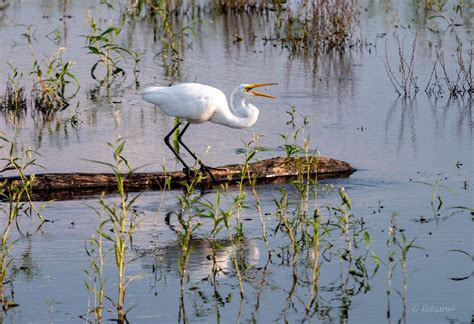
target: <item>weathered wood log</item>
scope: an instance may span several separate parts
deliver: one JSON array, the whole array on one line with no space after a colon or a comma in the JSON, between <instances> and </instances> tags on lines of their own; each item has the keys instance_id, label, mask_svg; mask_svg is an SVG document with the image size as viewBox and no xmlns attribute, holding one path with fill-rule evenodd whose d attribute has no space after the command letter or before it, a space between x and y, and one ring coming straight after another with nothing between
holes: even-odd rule
<instances>
[{"instance_id":1,"label":"weathered wood log","mask_svg":"<svg viewBox=\"0 0 474 324\"><path fill-rule=\"evenodd\" d=\"M104 193L112 193L116 191L116 181L114 173L46 173L35 175L32 185L33 193L32 197L36 200L49 200L54 199L59 200L83 198L87 196ZM314 158L310 161L303 158L292 157L288 158L278 157L248 164L247 178L256 179L257 183L262 183L287 181L288 178L294 177L306 167L311 175L317 174L318 178L339 177L347 177L356 170L347 162L323 157ZM127 191L141 191L165 188L167 183L173 188L182 187L189 179L189 175L181 171L172 172L151 172L131 173L124 178L124 186ZM235 164L211 169L215 183L208 174L204 172L200 185L209 186L226 183L235 183L241 179L243 165ZM21 180L17 177L5 177L0 179L3 186L16 185Z\"/></svg>"}]
</instances>

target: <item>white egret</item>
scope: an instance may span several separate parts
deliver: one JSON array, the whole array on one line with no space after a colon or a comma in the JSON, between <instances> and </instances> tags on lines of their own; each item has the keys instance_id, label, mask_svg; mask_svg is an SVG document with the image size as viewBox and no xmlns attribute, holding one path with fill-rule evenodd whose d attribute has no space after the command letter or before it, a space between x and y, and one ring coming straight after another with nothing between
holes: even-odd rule
<instances>
[{"instance_id":1,"label":"white egret","mask_svg":"<svg viewBox=\"0 0 474 324\"><path fill-rule=\"evenodd\" d=\"M213 179L213 177L209 170L182 141L182 137L185 132L191 123L196 124L207 122L207 121L233 128L247 128L253 125L257 121L259 110L253 105L246 101L253 96L258 96L276 99L273 96L266 94L254 91L255 88L273 85L277 83L245 84L238 85L233 91L230 97L230 105L228 102L224 93L219 89L206 85L195 83L184 83L168 87L163 87L153 86L145 88L142 92L142 98L146 101L154 104L160 108L166 115L179 118L188 121L178 135L177 140L201 166L201 170L207 170ZM186 172L189 172L190 168L174 149L169 142L169 138L182 123L178 123L164 138L165 143L183 165Z\"/></svg>"}]
</instances>

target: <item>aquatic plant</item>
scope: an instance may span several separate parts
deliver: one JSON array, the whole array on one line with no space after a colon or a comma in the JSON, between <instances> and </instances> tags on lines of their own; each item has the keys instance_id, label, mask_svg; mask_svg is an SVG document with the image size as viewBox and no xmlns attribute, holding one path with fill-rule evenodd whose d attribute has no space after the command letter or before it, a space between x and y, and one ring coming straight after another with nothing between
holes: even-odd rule
<instances>
[{"instance_id":1,"label":"aquatic plant","mask_svg":"<svg viewBox=\"0 0 474 324\"><path fill-rule=\"evenodd\" d=\"M4 283L7 282L8 272L13 260L10 256L10 253L17 240L12 240L12 229L15 224L19 232L22 234L17 222L18 217L23 214L30 218L35 214L42 220L42 216L31 200L32 184L35 175L26 176L26 171L31 167L36 165L35 152L29 148L22 147L20 156L15 155L18 147L14 140L7 137L6 133L0 132L0 149L3 153L0 159L1 166L0 167L0 174L8 171L12 171L18 176L18 180L13 182L5 180L0 183L0 216L4 217L0 234L0 241L1 245L0 256L0 302L5 310L9 308L17 306L17 304L7 299L4 290Z\"/></svg>"},{"instance_id":2,"label":"aquatic plant","mask_svg":"<svg viewBox=\"0 0 474 324\"><path fill-rule=\"evenodd\" d=\"M446 9L446 5L448 4L448 0L424 0L423 3L423 8L426 10L432 11L430 10L441 12ZM462 8L466 6L466 3L464 3L464 0L455 0L457 1L453 4L453 8L456 13L460 13L462 9ZM418 3L414 2L415 6Z\"/></svg>"},{"instance_id":3,"label":"aquatic plant","mask_svg":"<svg viewBox=\"0 0 474 324\"><path fill-rule=\"evenodd\" d=\"M57 28L56 28L46 35L46 39L47 38L56 43L59 44L63 38L62 32L61 31L59 27Z\"/></svg>"},{"instance_id":4,"label":"aquatic plant","mask_svg":"<svg viewBox=\"0 0 474 324\"><path fill-rule=\"evenodd\" d=\"M385 51L385 66L387 74L397 94L406 98L410 98L416 95L419 89L417 82L417 77L414 72L415 64L415 55L417 35L416 37L415 35L412 45L411 53L409 57L406 56L403 42L401 42L397 35L399 63L397 70L399 72L398 76L394 73L390 64L387 47L386 44Z\"/></svg>"},{"instance_id":5,"label":"aquatic plant","mask_svg":"<svg viewBox=\"0 0 474 324\"><path fill-rule=\"evenodd\" d=\"M228 0L224 1L218 0L212 0L208 5L210 11L221 14L237 13L241 13L243 12L248 13L252 13L256 12L260 13L266 10L275 8L273 6L279 6L281 1L257 0L252 1L238 0Z\"/></svg>"},{"instance_id":6,"label":"aquatic plant","mask_svg":"<svg viewBox=\"0 0 474 324\"><path fill-rule=\"evenodd\" d=\"M223 14L246 13L260 13L273 10L276 6L280 6L280 1L260 0L247 1L241 0L215 0L202 2L194 1L172 0L130 0L125 5L125 11L129 14L138 15L144 11L148 14L153 13L159 7L164 8L169 14L174 16L183 15L191 15L193 18L196 13L204 12L219 15ZM113 7L111 3L107 3L109 7Z\"/></svg>"},{"instance_id":7,"label":"aquatic plant","mask_svg":"<svg viewBox=\"0 0 474 324\"><path fill-rule=\"evenodd\" d=\"M449 192L456 197L457 193L447 186L440 184L440 180L435 180L434 183L427 182L423 181L414 181L414 183L418 183L421 184L426 185L432 188L432 192L431 201L430 203L433 214L433 217L436 221L440 215L441 209L443 205L443 200L440 194L440 189L443 189Z\"/></svg>"},{"instance_id":8,"label":"aquatic plant","mask_svg":"<svg viewBox=\"0 0 474 324\"><path fill-rule=\"evenodd\" d=\"M0 111L5 113L9 113L16 117L20 117L26 112L27 108L27 101L25 93L25 87L21 85L21 81L23 77L23 73L19 72L17 68L13 66L10 62L6 62L10 68L10 72L8 76L5 93L0 99Z\"/></svg>"},{"instance_id":9,"label":"aquatic plant","mask_svg":"<svg viewBox=\"0 0 474 324\"><path fill-rule=\"evenodd\" d=\"M156 55L161 57L166 76L177 78L180 73L181 58L184 45L184 38L188 36L187 31L192 30L190 26L184 25L185 19L173 19L183 10L184 4L182 1L172 1L168 0L164 1L150 0L134 0L125 4L121 11L121 22L130 21L133 25L141 15L152 22L153 30L153 41L161 45L161 48ZM131 55L135 62L134 73L136 77L138 71L137 66L142 54L138 51L131 51Z\"/></svg>"},{"instance_id":10,"label":"aquatic plant","mask_svg":"<svg viewBox=\"0 0 474 324\"><path fill-rule=\"evenodd\" d=\"M280 42L282 46L288 47L292 52L310 52L316 54L331 50L343 50L349 47L351 44L352 33L357 13L356 1L352 0L304 0L306 1L297 2L296 7L286 6L286 10L277 10L277 15L274 30L274 35L263 39L270 41L275 40Z\"/></svg>"},{"instance_id":11,"label":"aquatic plant","mask_svg":"<svg viewBox=\"0 0 474 324\"><path fill-rule=\"evenodd\" d=\"M244 296L244 291L242 271L248 270L243 253L243 245L245 238L243 225L241 218L242 209L246 207L245 203L247 196L243 186L249 182L253 188L253 193L257 200L257 206L259 206L258 201L258 195L256 194L255 187L256 180L250 176L249 164L258 152L264 150L260 144L259 146L259 136L254 135L252 140L248 143L244 143L245 147L244 154L245 152L243 166L240 172L239 179L237 182L237 193L233 200L233 206L235 210L235 226L234 224L235 235L232 233L230 223L228 220L224 223L228 233L228 238L232 245L237 247L237 251L232 254L235 269L239 284L240 296L242 300ZM261 213L261 210L257 209L261 223L265 242L266 238L265 229ZM225 214L229 219L234 215L233 211L229 210Z\"/></svg>"},{"instance_id":12,"label":"aquatic plant","mask_svg":"<svg viewBox=\"0 0 474 324\"><path fill-rule=\"evenodd\" d=\"M86 313L84 317L88 322L89 314L92 313L94 318L93 322L101 322L103 317L104 303L105 289L106 281L103 275L105 260L105 256L103 244L104 225L107 223L104 220L104 207L99 210L94 209L99 216L99 227L96 228L97 236L93 235L86 243L85 250L89 260L89 269L83 269L87 276L87 280L85 284L88 292L88 299Z\"/></svg>"},{"instance_id":13,"label":"aquatic plant","mask_svg":"<svg viewBox=\"0 0 474 324\"><path fill-rule=\"evenodd\" d=\"M411 249L421 249L421 247L415 245L414 243L417 238L413 238L409 243L405 235L406 234L401 233L401 238L397 241L397 245L400 250L400 260L402 275L403 273L402 291L401 295L403 307L402 308L402 314L401 318L404 324L406 323L407 309L407 300L408 278L408 263L407 265L408 260L407 255Z\"/></svg>"},{"instance_id":14,"label":"aquatic plant","mask_svg":"<svg viewBox=\"0 0 474 324\"><path fill-rule=\"evenodd\" d=\"M62 110L69 106L69 101L76 96L79 90L80 86L79 80L71 71L75 64L71 61L64 61L62 57L66 51L66 47L60 47L57 51L52 54L50 58L47 58L41 61L35 60L31 73L34 78L34 84L32 92L32 100L31 104L33 109L46 115Z\"/></svg>"},{"instance_id":15,"label":"aquatic plant","mask_svg":"<svg viewBox=\"0 0 474 324\"><path fill-rule=\"evenodd\" d=\"M131 242L133 234L137 227L139 214L133 209L133 205L139 197L140 193L131 198L125 190L124 181L128 175L137 170L131 168L128 161L123 154L125 143L125 139L118 139L115 145L108 143L113 151L113 163L98 161L90 161L110 167L115 176L116 184L118 193L119 203L111 202L110 203L105 200L105 193L100 198L99 203L105 214L102 218L97 233L113 245L113 253L115 257L115 263L118 277L117 282L118 288L116 301L111 298L107 298L113 305L116 309L118 322L122 323L126 321L126 317L128 310L124 310L126 291L126 287L134 278L126 279L126 259L128 248ZM101 228L105 225L110 225L112 228L113 235L110 235ZM99 288L101 288L102 282L100 267L96 272L99 276ZM92 242L96 247L102 247L102 241ZM96 310L96 316L102 316L101 311ZM101 255L99 254L99 267L101 260ZM99 253L102 253L100 248Z\"/></svg>"},{"instance_id":16,"label":"aquatic plant","mask_svg":"<svg viewBox=\"0 0 474 324\"><path fill-rule=\"evenodd\" d=\"M446 1L434 0L424 0L424 2L423 4L425 9L430 10L435 9L441 11L442 11L446 3Z\"/></svg>"},{"instance_id":17,"label":"aquatic plant","mask_svg":"<svg viewBox=\"0 0 474 324\"><path fill-rule=\"evenodd\" d=\"M162 46L156 55L161 57L164 70L164 75L173 79L177 79L180 75L181 71L181 66L183 51L185 46L184 39L194 32L190 24L189 26L184 19L174 19L179 10L182 8L182 1L176 1L176 5L169 1L165 1L155 2L151 1L149 8L154 30L154 41Z\"/></svg>"},{"instance_id":18,"label":"aquatic plant","mask_svg":"<svg viewBox=\"0 0 474 324\"><path fill-rule=\"evenodd\" d=\"M287 157L290 157L308 153L311 152L305 152L305 149L301 143L300 136L303 135L308 124L308 120L307 116L301 116L302 120L301 125L297 127L296 120L296 107L291 105L290 110L285 112L290 116L290 120L285 123L291 127L291 132L287 133L278 133L279 137L286 142L278 147L285 151ZM302 141L309 144L309 138L306 138Z\"/></svg>"},{"instance_id":19,"label":"aquatic plant","mask_svg":"<svg viewBox=\"0 0 474 324\"><path fill-rule=\"evenodd\" d=\"M86 47L89 51L88 53L96 56L97 60L91 68L90 72L93 79L103 82L106 86L108 88L111 82L111 77L118 75L125 76L125 70L119 64L125 59L125 55L129 56L134 59L135 65L134 72L136 73L137 69L137 65L141 59L141 54L138 52L134 52L126 48L121 46L117 43L117 39L122 31L122 26L117 26L111 25L104 30L97 23L89 11L87 18L87 25L92 33L83 36L86 40ZM103 66L105 70L103 77L98 77L96 71L99 66Z\"/></svg>"},{"instance_id":20,"label":"aquatic plant","mask_svg":"<svg viewBox=\"0 0 474 324\"><path fill-rule=\"evenodd\" d=\"M196 187L202 180L202 174L196 171L191 178L188 177L183 194L178 197L181 209L179 215L177 215L179 223L179 227L176 232L178 236L179 249L178 254L178 267L180 278L180 294L179 321L188 322L186 314L185 301L184 295L185 291L185 280L187 277L187 270L188 264L192 251L192 247L193 233L203 224L195 221L196 217L194 210L198 198L194 196L194 191Z\"/></svg>"},{"instance_id":21,"label":"aquatic plant","mask_svg":"<svg viewBox=\"0 0 474 324\"><path fill-rule=\"evenodd\" d=\"M436 57L430 77L425 88L425 92L429 96L434 95L435 98L439 97L446 90L451 98L461 97L467 94L470 96L474 93L473 60L474 53L472 48L468 49L467 54L465 59L462 46L458 46L452 56L456 64L456 73L454 76L450 73L441 50L436 50Z\"/></svg>"},{"instance_id":22,"label":"aquatic plant","mask_svg":"<svg viewBox=\"0 0 474 324\"><path fill-rule=\"evenodd\" d=\"M408 252L413 249L422 249L414 244L416 237L409 242L405 234L401 233L400 229L397 228L397 213L392 213L390 220L390 225L388 229L388 237L386 242L387 254L387 259L385 263L376 257L374 259L377 263L377 269L380 262L386 266L387 270L387 287L386 291L387 297L387 319L390 324L393 318L392 309L393 276L396 265L396 260L397 254L400 258L399 261L401 268L403 278L402 281L402 289L401 293L398 291L402 299L402 314L398 322L406 323L406 318L407 314L406 310L407 304L408 274ZM396 251L395 247L399 247L399 255Z\"/></svg>"}]
</instances>

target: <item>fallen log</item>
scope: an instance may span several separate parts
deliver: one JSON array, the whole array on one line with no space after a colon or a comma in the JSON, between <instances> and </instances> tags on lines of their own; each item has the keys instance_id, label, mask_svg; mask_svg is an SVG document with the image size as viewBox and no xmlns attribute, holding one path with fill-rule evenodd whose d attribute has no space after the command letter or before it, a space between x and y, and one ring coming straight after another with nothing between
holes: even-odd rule
<instances>
[{"instance_id":1,"label":"fallen log","mask_svg":"<svg viewBox=\"0 0 474 324\"><path fill-rule=\"evenodd\" d=\"M114 193L116 189L116 181L114 173L47 173L35 175L32 184L32 200L65 200L82 198L93 195L97 195L103 193ZM256 179L256 183L282 182L298 175L304 168L314 177L317 173L318 178L328 178L347 177L356 170L347 162L324 157L319 157L308 160L304 158L296 157L285 158L278 157L270 159L249 163L246 178ZM189 175L182 171L172 172L151 172L129 173L124 180L124 186L126 191L138 191L162 189L166 187L175 188L183 187L189 179ZM200 185L208 186L223 184L231 184L240 180L244 165L234 164L210 169L215 181L205 172L202 176ZM0 177L0 182L4 186L18 185L21 180L17 177Z\"/></svg>"}]
</instances>

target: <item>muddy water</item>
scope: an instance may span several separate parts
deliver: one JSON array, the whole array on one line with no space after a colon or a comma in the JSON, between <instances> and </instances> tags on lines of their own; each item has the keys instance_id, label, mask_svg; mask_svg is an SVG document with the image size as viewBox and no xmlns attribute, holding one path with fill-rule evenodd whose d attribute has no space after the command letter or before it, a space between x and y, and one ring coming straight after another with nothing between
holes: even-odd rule
<instances>
[{"instance_id":1,"label":"muddy water","mask_svg":"<svg viewBox=\"0 0 474 324\"><path fill-rule=\"evenodd\" d=\"M348 179L322 181L318 201L320 205L340 203L336 188L344 186L352 200L354 215L363 219L371 238L371 248L384 261L387 257L386 238L391 215L396 212L398 230L422 248L410 251L408 261L409 278L407 299L405 304L395 291L392 295L392 322L401 318L404 303L408 322L470 322L472 311L472 279L455 280L469 275L472 269L469 258L452 250L472 251L472 222L470 214L449 207L460 206L472 207L473 141L472 101L468 96L455 100L429 98L422 91L412 100L398 99L386 74L384 63L386 54L395 71L398 63L397 35L408 53L416 33L415 70L420 88L424 89L436 57L434 48L442 48L451 74L455 74L454 50L462 41L465 52L473 40L472 9L466 9L462 17L448 11L461 26L450 28L443 19L430 19L411 5L394 1L368 2L361 5L360 23L355 35L363 40L361 46L342 54L327 54L315 59L309 56L291 54L285 49L260 39L271 31L271 23L264 17L202 17L182 43L183 55L177 73L170 75L170 60L163 64L159 46L153 42L153 27L149 20L141 19L125 27L120 42L123 46L144 52L137 83L131 72L132 62L124 63L128 76L113 83L109 95L89 75L95 58L85 54L86 15L88 8L96 18L117 19L117 12L93 2L20 1L0 12L0 62L10 62L25 74L25 85L29 82L33 61L48 56L60 46L68 48L65 57L78 63L73 71L81 81L81 91L70 107L50 120L27 117L15 131L6 118L0 117L2 129L14 133L20 143L29 144L42 154L38 161L48 172L105 171L102 167L85 159L110 161L111 152L107 145L121 135L128 141L125 154L133 166L146 165L145 170L161 170L163 163L170 169L179 168L161 140L173 125L173 120L139 99L141 87L154 84L165 85L174 82L200 82L218 87L228 94L236 84L254 82L279 82L278 86L268 89L278 100L255 99L261 113L258 122L251 129L235 130L209 124L190 127L184 140L212 166L242 162L243 141L249 141L254 133L264 136L259 140L270 150L259 153L259 158L286 154L280 147L283 143L278 133L290 132L288 110L295 105L297 120L306 115L309 125L305 132L323 155L347 161L360 170ZM90 200L55 202L46 208L44 214L50 222L37 230L31 222L25 221L21 224L34 235L17 243L13 250L12 280L7 286L20 306L3 315L12 322L83 321L78 317L85 313L87 301L84 269L90 267L83 246L97 224L97 218L87 205L97 205L97 197ZM271 235L272 248L279 252L265 273L266 251L255 209L244 210L246 262L255 267L245 278L246 297L241 303L231 257L233 246L222 237L219 264L226 272L219 280L219 292L224 300L216 304L211 286L206 279L213 265L206 257L211 249L205 242L197 240L189 265L189 275L184 301L186 316L193 321L216 321L217 316L239 322L254 320L262 321L303 320L309 295L304 265L298 274L299 282L291 282L292 268L287 265L283 246L289 243L277 234ZM176 322L180 311L180 289L177 262L176 214L180 208L175 193L144 193L135 207L145 216L134 239L128 272L141 275L128 286L126 304L133 307L128 316L132 322ZM386 319L387 268L382 265L370 283L371 289L365 293L355 288L346 291L339 260L322 263L319 287L322 312L308 316L314 320L382 323ZM258 187L269 228L276 227L274 199L280 195L278 186ZM438 215L433 215L431 204L433 187L417 182L440 183L439 193L443 203ZM111 257L104 271L109 280L107 294L115 298L113 262ZM398 263L393 276L394 290L402 291L402 274ZM3 87L9 69L5 63L1 68L0 83ZM58 43L48 38L56 28L63 36ZM78 127L72 127L69 120L76 113L79 119ZM198 236L204 237L210 225L205 223ZM215 192L203 192L205 198L214 201ZM242 41L233 43L233 33L242 36ZM328 239L336 245L341 239L336 235Z\"/></svg>"}]
</instances>

